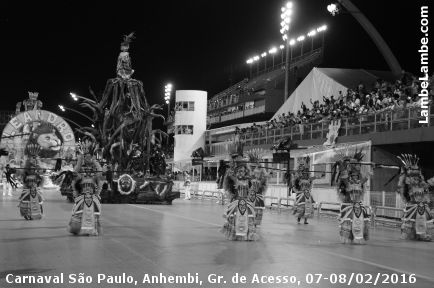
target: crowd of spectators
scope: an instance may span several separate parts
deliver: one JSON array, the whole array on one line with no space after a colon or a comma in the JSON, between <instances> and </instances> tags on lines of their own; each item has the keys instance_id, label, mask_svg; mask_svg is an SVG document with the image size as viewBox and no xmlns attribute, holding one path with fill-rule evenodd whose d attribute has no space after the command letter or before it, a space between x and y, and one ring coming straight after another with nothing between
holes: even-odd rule
<instances>
[{"instance_id":1,"label":"crowd of spectators","mask_svg":"<svg viewBox=\"0 0 434 288\"><path fill-rule=\"evenodd\" d=\"M262 129L269 129L289 127L298 124L318 123L342 118L359 116L377 112L392 110L398 110L410 107L416 107L420 106L420 97L418 96L420 89L420 82L416 77L408 73L404 73L401 79L394 82L390 82L378 79L371 89L367 89L364 84L360 83L355 89L348 89L347 93L339 92L339 95L332 95L328 98L323 95L323 102L315 101L311 103L311 109L302 102L301 109L296 113L284 113L262 125L256 125L255 123L250 127L237 130L241 133L256 132ZM429 82L429 102L432 103L434 94L434 73Z\"/></svg>"}]
</instances>

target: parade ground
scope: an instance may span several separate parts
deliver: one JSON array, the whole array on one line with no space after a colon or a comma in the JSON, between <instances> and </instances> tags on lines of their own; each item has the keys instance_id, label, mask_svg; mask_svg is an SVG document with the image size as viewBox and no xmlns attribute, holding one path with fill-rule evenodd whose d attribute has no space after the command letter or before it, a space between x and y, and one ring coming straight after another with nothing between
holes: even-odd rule
<instances>
[{"instance_id":1,"label":"parade ground","mask_svg":"<svg viewBox=\"0 0 434 288\"><path fill-rule=\"evenodd\" d=\"M400 229L383 227L371 229L371 238L366 245L356 245L340 244L337 220L329 218L311 218L308 225L298 224L290 212L266 211L261 228L261 242L229 241L219 232L223 219L224 206L210 200L175 200L173 205L104 204L102 208L103 235L96 237L78 237L70 234L65 230L71 215L72 204L67 202L57 190L44 190L44 218L39 221L27 221L20 217L17 198L19 192L0 198L0 287L146 287L146 276L165 276L188 275L197 276L203 287L238 287L241 283L232 283L244 275L249 282L253 277L267 276L264 281L277 281L269 277L286 276L301 282L294 284L266 284L250 283L247 287L349 287L348 283L340 284L335 278L342 274L349 278L352 273L363 274L366 282L372 274L372 284L379 273L379 281L389 277L390 284L377 282L377 287L434 287L432 268L434 262L433 243L400 240ZM63 272L64 284L31 284L7 283L6 278L10 281L22 275L61 275ZM413 274L416 280L415 284L392 284L393 276L398 274L400 282ZM68 283L70 277L79 282L79 276L92 276L92 283L76 285ZM174 284L154 283L155 287L199 287L200 283L192 284ZM118 281L135 280L137 284L110 284L114 276L124 277ZM351 284L351 287L372 287L368 285ZM314 277L314 283L307 284L308 277ZM220 284L214 283L218 276L222 276ZM96 283L99 276L101 283Z\"/></svg>"}]
</instances>

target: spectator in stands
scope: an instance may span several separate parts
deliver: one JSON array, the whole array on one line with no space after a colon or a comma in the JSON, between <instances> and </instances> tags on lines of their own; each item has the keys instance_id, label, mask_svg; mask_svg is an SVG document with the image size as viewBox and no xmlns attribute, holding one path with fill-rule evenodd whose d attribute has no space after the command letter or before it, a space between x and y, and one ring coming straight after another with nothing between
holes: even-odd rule
<instances>
[{"instance_id":1,"label":"spectator in stands","mask_svg":"<svg viewBox=\"0 0 434 288\"><path fill-rule=\"evenodd\" d=\"M337 119L344 117L355 117L358 115L378 112L392 110L399 110L408 107L416 107L420 105L419 97L418 96L420 84L417 78L404 71L402 78L394 82L390 82L379 79L374 83L373 87L369 92L363 83L359 83L355 89L348 89L345 95L340 90L337 99L332 94L329 99L323 95L323 104L318 101L310 102L313 107L309 109L303 102L296 114L290 113L284 113L269 121L260 127L254 123L251 130L255 131L263 129L273 129L293 126L298 124L311 123L315 123ZM434 73L430 80L430 84L428 88L430 92L430 103L433 103L434 91ZM386 112L385 117L389 117Z\"/></svg>"}]
</instances>

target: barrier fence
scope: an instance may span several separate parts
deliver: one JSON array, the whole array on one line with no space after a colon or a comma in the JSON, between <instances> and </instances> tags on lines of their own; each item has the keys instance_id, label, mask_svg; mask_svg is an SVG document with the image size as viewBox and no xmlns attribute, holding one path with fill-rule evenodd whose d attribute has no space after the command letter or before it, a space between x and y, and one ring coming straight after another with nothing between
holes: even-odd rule
<instances>
[{"instance_id":1,"label":"barrier fence","mask_svg":"<svg viewBox=\"0 0 434 288\"><path fill-rule=\"evenodd\" d=\"M371 114L366 114L351 118L341 118L341 126L339 130L339 136L345 136L358 135L381 132L407 130L417 128L434 126L434 105L430 105L429 108L430 113L427 124L420 124L419 122L421 109L417 107L413 107L397 110L390 110L382 111ZM242 138L245 147L249 147L274 144L286 137L291 137L293 141L300 140L325 139L328 132L331 121L323 121L319 123L298 124L287 127L270 129L266 128L253 132L243 134ZM213 143L207 147L212 155L225 155L229 153L230 145L233 141L227 142Z\"/></svg>"}]
</instances>

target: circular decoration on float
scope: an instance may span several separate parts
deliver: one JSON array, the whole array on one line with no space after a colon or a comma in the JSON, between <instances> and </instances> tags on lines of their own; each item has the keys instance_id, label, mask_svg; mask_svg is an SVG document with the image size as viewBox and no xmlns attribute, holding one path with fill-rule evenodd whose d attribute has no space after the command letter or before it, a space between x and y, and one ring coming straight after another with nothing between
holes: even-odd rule
<instances>
[{"instance_id":1,"label":"circular decoration on float","mask_svg":"<svg viewBox=\"0 0 434 288\"><path fill-rule=\"evenodd\" d=\"M33 149L36 155L40 159L38 164L41 168L48 169L53 168L58 158L65 159L71 159L75 158L76 143L73 131L67 122L61 117L51 112L44 110L30 110L19 113L13 117L5 127L2 133L1 146L5 148L9 153L7 157L8 162L13 161L17 166L21 166L29 156L30 151L28 147L36 147L39 149Z\"/></svg>"},{"instance_id":2,"label":"circular decoration on float","mask_svg":"<svg viewBox=\"0 0 434 288\"><path fill-rule=\"evenodd\" d=\"M120 194L125 195L129 195L131 192L135 190L136 185L136 181L128 174L124 174L120 176L117 182L118 190Z\"/></svg>"}]
</instances>

